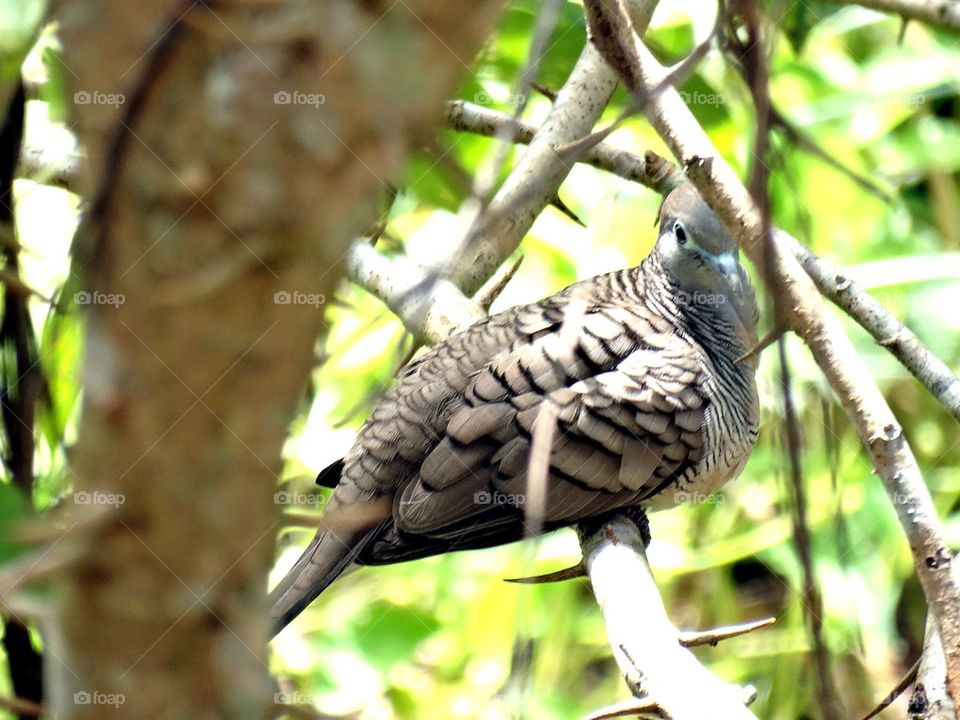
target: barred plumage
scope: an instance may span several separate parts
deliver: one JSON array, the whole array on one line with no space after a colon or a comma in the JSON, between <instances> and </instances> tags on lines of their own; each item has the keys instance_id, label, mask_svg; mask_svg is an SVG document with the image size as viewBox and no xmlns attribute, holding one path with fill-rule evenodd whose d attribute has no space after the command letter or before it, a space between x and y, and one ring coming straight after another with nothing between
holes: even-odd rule
<instances>
[{"instance_id":1,"label":"barred plumage","mask_svg":"<svg viewBox=\"0 0 960 720\"><path fill-rule=\"evenodd\" d=\"M347 457L320 477L338 479L321 528L294 568L272 593L272 615L278 632L350 564L384 564L455 550L484 547L520 539L525 532L524 498L534 422L547 402L555 409L556 424L541 524L544 531L634 505L654 509L704 497L741 471L757 438L758 414L754 358L738 361L756 342L757 309L751 284L737 260L736 245L692 186L681 186L663 202L658 243L640 266L584 280L543 301L507 310L449 338L403 370L396 384L373 410Z\"/></svg>"}]
</instances>

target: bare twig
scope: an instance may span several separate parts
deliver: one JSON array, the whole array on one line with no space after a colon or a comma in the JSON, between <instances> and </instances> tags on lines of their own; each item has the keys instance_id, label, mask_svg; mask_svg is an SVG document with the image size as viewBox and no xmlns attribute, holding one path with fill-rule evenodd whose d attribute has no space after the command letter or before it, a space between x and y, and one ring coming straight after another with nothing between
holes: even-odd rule
<instances>
[{"instance_id":1,"label":"bare twig","mask_svg":"<svg viewBox=\"0 0 960 720\"><path fill-rule=\"evenodd\" d=\"M801 457L799 421L793 401L790 371L787 359L785 341L781 338L778 344L778 352L784 408L784 419L789 472L794 501L794 511L792 515L795 545L803 575L803 596L804 614L809 624L817 683L816 687L821 711L826 720L838 720L843 717L843 706L832 675L830 664L830 654L823 637L823 599L815 576L807 509L807 501Z\"/></svg>"},{"instance_id":2,"label":"bare twig","mask_svg":"<svg viewBox=\"0 0 960 720\"><path fill-rule=\"evenodd\" d=\"M841 163L837 158L822 148L811 138L798 129L775 105L771 104L770 109L770 118L773 125L782 130L788 139L796 146L847 177L860 188L888 204L892 202L892 196L875 182Z\"/></svg>"},{"instance_id":3,"label":"bare twig","mask_svg":"<svg viewBox=\"0 0 960 720\"><path fill-rule=\"evenodd\" d=\"M45 712L43 706L29 700L17 697L6 697L0 696L0 707L22 717L25 716L41 716Z\"/></svg>"},{"instance_id":4,"label":"bare twig","mask_svg":"<svg viewBox=\"0 0 960 720\"><path fill-rule=\"evenodd\" d=\"M768 617L761 620L735 625L720 627L705 631L684 631L679 634L679 642L685 647L693 647L705 645L715 646L722 641L747 634L772 625L776 623L776 618Z\"/></svg>"},{"instance_id":5,"label":"bare twig","mask_svg":"<svg viewBox=\"0 0 960 720\"><path fill-rule=\"evenodd\" d=\"M513 119L519 119L528 103L528 94L535 78L536 73L546 49L546 44L556 25L562 0L547 0L541 3L526 62L515 87ZM473 194L481 199L485 199L498 177L512 145L512 131L507 125L498 130L497 136L498 144L494 157L487 171L478 175L475 181Z\"/></svg>"},{"instance_id":6,"label":"bare twig","mask_svg":"<svg viewBox=\"0 0 960 720\"><path fill-rule=\"evenodd\" d=\"M830 263L816 256L790 236L780 231L778 241L792 250L821 293L839 306L873 336L877 342L891 352L938 400L956 419L960 420L960 379L918 339L916 335L885 309L881 303Z\"/></svg>"},{"instance_id":7,"label":"bare twig","mask_svg":"<svg viewBox=\"0 0 960 720\"><path fill-rule=\"evenodd\" d=\"M783 316L790 314L783 306L783 295L778 291L779 279L773 272L778 252L772 234L769 183L771 104L769 93L769 78L768 43L763 31L763 19L758 5L744 0L732 2L731 25L728 34L728 44L738 61L750 90L755 112L755 140L748 188L761 216L763 251L767 273L763 280L771 292L772 316L776 325L781 325ZM843 708L830 668L830 653L823 639L822 598L815 576L807 514L807 499L803 477L799 423L794 406L785 343L781 336L778 345L784 413L785 446L794 502L792 515L794 530L794 543L803 573L803 610L809 626L812 645L818 703L824 720L841 720ZM742 37L738 30L744 30Z\"/></svg>"},{"instance_id":8,"label":"bare twig","mask_svg":"<svg viewBox=\"0 0 960 720\"><path fill-rule=\"evenodd\" d=\"M862 720L870 720L878 715L890 705L894 703L900 695L915 682L920 664L920 660L918 660L883 700L874 707ZM942 653L942 647L937 639L938 647Z\"/></svg>"},{"instance_id":9,"label":"bare twig","mask_svg":"<svg viewBox=\"0 0 960 720\"><path fill-rule=\"evenodd\" d=\"M616 718L638 718L642 720L652 719L657 720L667 718L663 710L653 700L634 698L606 706L581 717L580 720L612 720Z\"/></svg>"},{"instance_id":10,"label":"bare twig","mask_svg":"<svg viewBox=\"0 0 960 720\"><path fill-rule=\"evenodd\" d=\"M664 194L684 180L682 172L674 165L651 153L651 160L602 143L586 151L578 160L629 180L637 182ZM503 125L511 125L515 130L515 141L522 144L529 143L537 130L528 123L513 120L509 115L457 99L447 104L447 122L455 130L493 137Z\"/></svg>"},{"instance_id":11,"label":"bare twig","mask_svg":"<svg viewBox=\"0 0 960 720\"><path fill-rule=\"evenodd\" d=\"M502 265L497 271L478 291L472 300L485 311L488 311L490 307L518 271L524 256L519 255L516 260L508 265Z\"/></svg>"}]
</instances>

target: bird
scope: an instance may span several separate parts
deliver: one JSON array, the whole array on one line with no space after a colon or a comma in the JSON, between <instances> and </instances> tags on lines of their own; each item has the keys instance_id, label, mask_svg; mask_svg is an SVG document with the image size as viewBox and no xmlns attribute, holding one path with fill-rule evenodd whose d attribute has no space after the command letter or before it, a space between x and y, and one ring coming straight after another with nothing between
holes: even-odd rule
<instances>
[{"instance_id":1,"label":"bird","mask_svg":"<svg viewBox=\"0 0 960 720\"><path fill-rule=\"evenodd\" d=\"M318 484L334 488L315 537L270 595L272 631L276 635L339 576L351 566L390 564L448 552L488 547L521 540L532 526L543 533L628 509L657 510L705 498L742 472L758 437L759 405L756 383L758 311L753 286L739 259L738 245L692 184L686 181L664 197L658 215L658 238L640 265L582 280L543 300L507 309L447 338L406 366L372 411L345 457L319 473ZM532 484L529 464L539 416L552 418L554 424L537 516L532 522L524 502Z\"/></svg>"}]
</instances>

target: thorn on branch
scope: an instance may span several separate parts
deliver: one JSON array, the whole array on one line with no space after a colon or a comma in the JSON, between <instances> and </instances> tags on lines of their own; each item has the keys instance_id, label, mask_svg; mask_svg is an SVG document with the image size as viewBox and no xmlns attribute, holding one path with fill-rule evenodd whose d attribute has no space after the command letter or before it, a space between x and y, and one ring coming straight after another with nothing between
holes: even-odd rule
<instances>
[{"instance_id":1,"label":"thorn on branch","mask_svg":"<svg viewBox=\"0 0 960 720\"><path fill-rule=\"evenodd\" d=\"M516 578L507 578L503 580L506 582L520 584L538 584L556 582L572 579L587 577L587 574L582 562L577 563L577 564L567 568L535 576Z\"/></svg>"},{"instance_id":2,"label":"thorn on branch","mask_svg":"<svg viewBox=\"0 0 960 720\"><path fill-rule=\"evenodd\" d=\"M720 627L705 631L691 631L681 632L679 636L680 644L687 648L705 645L716 647L721 641L740 636L768 627L776 623L776 618L768 617L763 619L742 624Z\"/></svg>"},{"instance_id":3,"label":"thorn on branch","mask_svg":"<svg viewBox=\"0 0 960 720\"><path fill-rule=\"evenodd\" d=\"M525 256L521 255L508 265L502 265L494 275L478 290L473 299L476 304L485 311L489 311L489 309L493 303L516 274Z\"/></svg>"}]
</instances>

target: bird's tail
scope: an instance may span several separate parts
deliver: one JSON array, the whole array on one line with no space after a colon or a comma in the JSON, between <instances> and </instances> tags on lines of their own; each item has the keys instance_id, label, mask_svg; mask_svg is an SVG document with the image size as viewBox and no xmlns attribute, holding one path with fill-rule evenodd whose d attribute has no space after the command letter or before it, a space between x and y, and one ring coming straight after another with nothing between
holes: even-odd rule
<instances>
[{"instance_id":1,"label":"bird's tail","mask_svg":"<svg viewBox=\"0 0 960 720\"><path fill-rule=\"evenodd\" d=\"M327 587L340 575L362 550L373 530L363 530L322 527L292 568L270 594L271 637L278 633L298 615Z\"/></svg>"}]
</instances>

